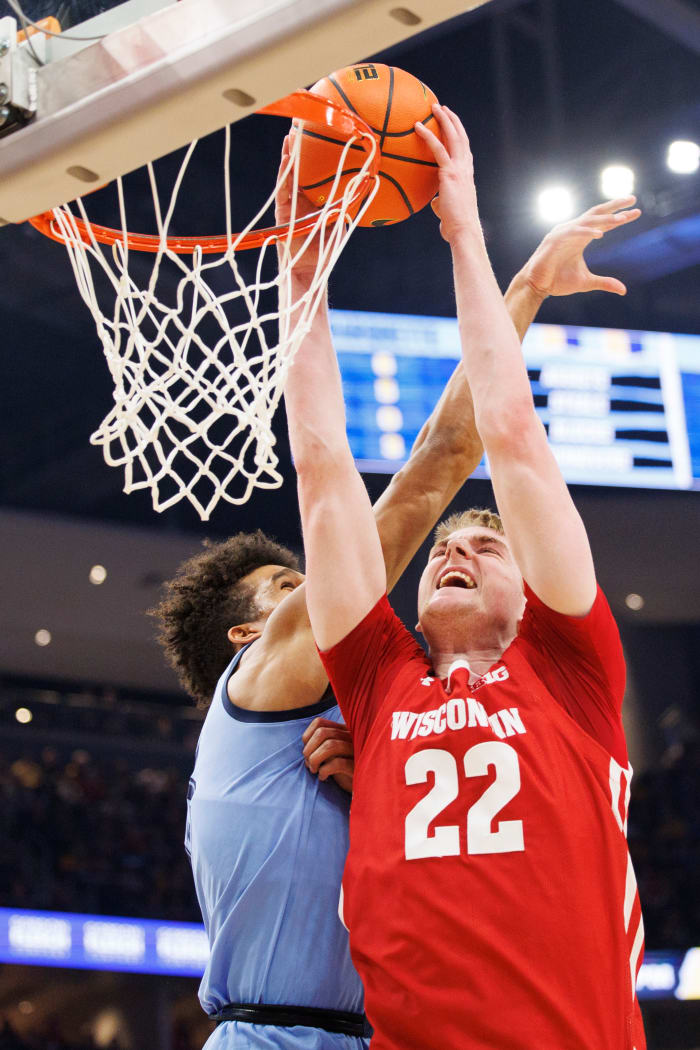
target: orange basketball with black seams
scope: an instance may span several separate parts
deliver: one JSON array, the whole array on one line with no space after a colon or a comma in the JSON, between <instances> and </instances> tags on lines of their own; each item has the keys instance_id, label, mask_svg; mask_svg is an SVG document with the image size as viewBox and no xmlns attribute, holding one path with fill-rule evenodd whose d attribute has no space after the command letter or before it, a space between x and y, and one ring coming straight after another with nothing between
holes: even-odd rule
<instances>
[{"instance_id":1,"label":"orange basketball with black seams","mask_svg":"<svg viewBox=\"0 0 700 1050\"><path fill-rule=\"evenodd\" d=\"M424 207L438 192L438 168L429 150L415 133L414 124L419 120L439 136L439 128L431 110L437 96L419 80L404 70L381 64L365 63L346 67L318 81L310 90L355 112L367 122L376 136L381 155L379 189L360 222L361 226L380 226L400 222ZM332 189L342 151L347 140L327 127L307 123L304 127L300 158L299 184L307 197L317 208L325 204ZM361 145L353 144L345 160L334 198L340 198L347 181L361 168L365 151ZM357 212L359 204L350 213Z\"/></svg>"}]
</instances>

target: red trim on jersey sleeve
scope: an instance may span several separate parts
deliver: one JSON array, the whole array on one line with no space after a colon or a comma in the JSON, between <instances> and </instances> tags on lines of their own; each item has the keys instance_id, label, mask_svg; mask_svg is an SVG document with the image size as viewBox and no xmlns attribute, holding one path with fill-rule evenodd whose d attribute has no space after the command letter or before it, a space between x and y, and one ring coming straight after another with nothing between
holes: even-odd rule
<instances>
[{"instance_id":1,"label":"red trim on jersey sleeve","mask_svg":"<svg viewBox=\"0 0 700 1050\"><path fill-rule=\"evenodd\" d=\"M555 698L575 721L625 768L628 760L621 714L625 683L625 664L619 633L605 596L599 586L591 611L584 617L567 616L553 610L543 603L525 582L526 608L519 632L519 640L528 649L528 657L538 676Z\"/></svg>"},{"instance_id":2,"label":"red trim on jersey sleeve","mask_svg":"<svg viewBox=\"0 0 700 1050\"><path fill-rule=\"evenodd\" d=\"M384 595L361 622L344 638L329 650L319 653L345 721L351 730L356 748L361 748L388 687L400 667L415 659L427 667L428 663L425 653L398 618Z\"/></svg>"}]
</instances>

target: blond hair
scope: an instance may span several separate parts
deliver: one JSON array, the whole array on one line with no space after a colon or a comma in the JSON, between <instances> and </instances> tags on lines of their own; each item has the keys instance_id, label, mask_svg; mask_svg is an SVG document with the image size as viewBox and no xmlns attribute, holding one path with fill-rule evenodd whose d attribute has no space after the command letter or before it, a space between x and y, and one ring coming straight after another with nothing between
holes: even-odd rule
<instances>
[{"instance_id":1,"label":"blond hair","mask_svg":"<svg viewBox=\"0 0 700 1050\"><path fill-rule=\"evenodd\" d=\"M440 543L446 540L453 532L473 526L479 526L493 530L504 535L503 525L499 516L488 509L480 508L472 508L465 511L453 513L437 525L434 534L434 543Z\"/></svg>"}]
</instances>

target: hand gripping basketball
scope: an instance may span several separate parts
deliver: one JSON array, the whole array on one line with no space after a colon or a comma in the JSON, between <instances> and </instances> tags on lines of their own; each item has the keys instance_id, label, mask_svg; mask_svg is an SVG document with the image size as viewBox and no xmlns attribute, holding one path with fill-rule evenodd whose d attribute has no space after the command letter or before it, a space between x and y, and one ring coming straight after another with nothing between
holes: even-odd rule
<instances>
[{"instance_id":1,"label":"hand gripping basketball","mask_svg":"<svg viewBox=\"0 0 700 1050\"><path fill-rule=\"evenodd\" d=\"M305 195L299 191L294 198L294 183L290 136L286 135L283 143L277 181L277 191L275 199L275 222L278 227L286 226L315 212L314 207ZM295 279L302 277L309 279L313 278L319 262L319 239L318 233L311 239L307 239L294 258L292 273ZM282 240L277 240L278 255L281 257L284 250Z\"/></svg>"},{"instance_id":2,"label":"hand gripping basketball","mask_svg":"<svg viewBox=\"0 0 700 1050\"><path fill-rule=\"evenodd\" d=\"M433 107L433 112L442 133L442 141L422 124L416 124L416 132L434 157L439 170L439 198L433 204L433 209L441 220L440 231L444 239L452 243L462 231L478 232L480 238L482 238L476 195L473 160L467 134L457 115L447 108L436 103Z\"/></svg>"}]
</instances>

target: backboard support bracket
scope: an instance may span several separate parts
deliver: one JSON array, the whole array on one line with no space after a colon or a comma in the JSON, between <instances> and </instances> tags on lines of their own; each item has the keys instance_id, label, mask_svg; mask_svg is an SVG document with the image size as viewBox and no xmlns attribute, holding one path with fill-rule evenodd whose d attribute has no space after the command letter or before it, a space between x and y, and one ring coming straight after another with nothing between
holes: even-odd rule
<instances>
[{"instance_id":1,"label":"backboard support bracket","mask_svg":"<svg viewBox=\"0 0 700 1050\"><path fill-rule=\"evenodd\" d=\"M245 5L227 0L180 0L107 34L104 38L36 69L37 108L35 121L0 140L0 215L5 222L17 222L71 200L86 190L80 172L89 172L100 185L241 118L340 67L358 61L430 27L490 1L486 0L408 0L408 6L398 6L395 0L248 0Z\"/></svg>"},{"instance_id":2,"label":"backboard support bracket","mask_svg":"<svg viewBox=\"0 0 700 1050\"><path fill-rule=\"evenodd\" d=\"M37 86L36 79L37 69L34 59L25 47L19 47L17 40L17 22L13 16L0 17L0 138L24 126L37 114ZM45 37L32 42L36 53L42 60L45 53Z\"/></svg>"}]
</instances>

